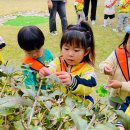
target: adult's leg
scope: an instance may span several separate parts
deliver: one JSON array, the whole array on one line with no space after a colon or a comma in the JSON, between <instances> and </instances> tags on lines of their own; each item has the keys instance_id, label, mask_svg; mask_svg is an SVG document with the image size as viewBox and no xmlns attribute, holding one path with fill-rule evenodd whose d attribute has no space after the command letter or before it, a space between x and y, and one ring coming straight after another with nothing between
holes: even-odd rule
<instances>
[{"instance_id":1,"label":"adult's leg","mask_svg":"<svg viewBox=\"0 0 130 130\"><path fill-rule=\"evenodd\" d=\"M96 18L96 14L97 4L97 0L91 0L91 16L90 17L91 21L94 20L95 22Z\"/></svg>"},{"instance_id":2,"label":"adult's leg","mask_svg":"<svg viewBox=\"0 0 130 130\"><path fill-rule=\"evenodd\" d=\"M67 20L66 13L65 2L59 1L58 0L57 11L60 17L61 21L62 29L63 34L64 33L68 25Z\"/></svg>"},{"instance_id":3,"label":"adult's leg","mask_svg":"<svg viewBox=\"0 0 130 130\"><path fill-rule=\"evenodd\" d=\"M90 0L84 0L84 9L83 9L86 19L87 20L88 20L88 16L89 6Z\"/></svg>"},{"instance_id":4,"label":"adult's leg","mask_svg":"<svg viewBox=\"0 0 130 130\"><path fill-rule=\"evenodd\" d=\"M50 14L49 19L49 28L50 32L56 31L57 30L56 27L56 18L57 6L57 2L55 1L53 1L53 7L50 9L49 10Z\"/></svg>"}]
</instances>

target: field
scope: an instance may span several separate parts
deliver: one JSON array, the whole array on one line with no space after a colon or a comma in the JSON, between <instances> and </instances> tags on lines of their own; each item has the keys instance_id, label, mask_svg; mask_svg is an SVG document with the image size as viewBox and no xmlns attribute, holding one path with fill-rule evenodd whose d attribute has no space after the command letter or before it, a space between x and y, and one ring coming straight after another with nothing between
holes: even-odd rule
<instances>
[{"instance_id":1,"label":"field","mask_svg":"<svg viewBox=\"0 0 130 130\"><path fill-rule=\"evenodd\" d=\"M98 67L99 63L107 57L120 43L125 34L126 33L118 33L112 32L112 28L115 28L117 21L117 13L112 27L107 27L105 28L101 26L103 22L103 1L99 0L101 1L98 1L96 25L92 26L92 28L94 32L95 39L96 53L96 58L95 69L97 74L97 78L98 84L105 83L106 83L107 79L107 77L100 73ZM1 24L0 25L0 34L4 39L7 45L1 52L3 56L5 61L9 60L9 65L13 65L18 67L21 65L24 54L22 50L18 47L17 40L17 34L19 30L22 27L16 26L9 26ZM47 0L0 0L0 19L4 18L6 16L13 16L20 12L30 12L34 11L35 13L38 12L43 12L47 13L48 11L47 4ZM57 24L58 36L51 36L49 33L49 27L48 23L44 24L37 25L43 32L46 38L44 47L48 48L52 53L54 57L60 54L59 45L60 39L62 34L61 33L61 25L59 17L57 15ZM72 0L68 0L68 2L66 5L68 23L71 24L75 24L76 22L76 17L73 5L73 1ZM88 22L91 24L89 20Z\"/></svg>"}]
</instances>

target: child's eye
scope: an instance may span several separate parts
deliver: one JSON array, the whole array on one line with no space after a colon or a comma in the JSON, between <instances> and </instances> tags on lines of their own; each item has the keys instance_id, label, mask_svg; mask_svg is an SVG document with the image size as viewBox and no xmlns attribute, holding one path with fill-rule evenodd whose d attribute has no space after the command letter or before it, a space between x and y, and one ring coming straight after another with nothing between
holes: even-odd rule
<instances>
[{"instance_id":1,"label":"child's eye","mask_svg":"<svg viewBox=\"0 0 130 130\"><path fill-rule=\"evenodd\" d=\"M77 52L81 51L78 49L73 50L76 52Z\"/></svg>"},{"instance_id":2,"label":"child's eye","mask_svg":"<svg viewBox=\"0 0 130 130\"><path fill-rule=\"evenodd\" d=\"M70 50L68 48L64 48L66 50Z\"/></svg>"}]
</instances>

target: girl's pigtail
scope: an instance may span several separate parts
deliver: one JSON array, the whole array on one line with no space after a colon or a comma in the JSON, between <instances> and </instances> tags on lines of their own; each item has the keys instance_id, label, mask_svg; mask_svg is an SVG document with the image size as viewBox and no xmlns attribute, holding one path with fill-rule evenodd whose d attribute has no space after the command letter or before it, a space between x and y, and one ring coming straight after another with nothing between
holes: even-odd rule
<instances>
[{"instance_id":1,"label":"girl's pigtail","mask_svg":"<svg viewBox=\"0 0 130 130\"><path fill-rule=\"evenodd\" d=\"M86 34L86 38L88 46L89 47L91 48L89 54L90 54L89 58L90 56L90 60L93 65L94 65L95 61L95 44L93 34L93 32L90 26L87 22L83 21L81 21L80 24L82 28L84 28L86 33L84 34Z\"/></svg>"}]
</instances>

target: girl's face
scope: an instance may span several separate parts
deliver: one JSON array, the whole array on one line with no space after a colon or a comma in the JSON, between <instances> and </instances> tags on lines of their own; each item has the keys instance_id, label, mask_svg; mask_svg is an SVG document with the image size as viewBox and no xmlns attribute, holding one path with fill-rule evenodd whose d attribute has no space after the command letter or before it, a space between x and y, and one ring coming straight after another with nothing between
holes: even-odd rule
<instances>
[{"instance_id":1,"label":"girl's face","mask_svg":"<svg viewBox=\"0 0 130 130\"><path fill-rule=\"evenodd\" d=\"M64 44L62 47L61 52L61 54L66 62L68 63L66 64L72 65L76 65L82 61L84 57L85 56L89 53L84 51L86 50L83 48L76 47Z\"/></svg>"},{"instance_id":2,"label":"girl's face","mask_svg":"<svg viewBox=\"0 0 130 130\"><path fill-rule=\"evenodd\" d=\"M130 53L130 36L129 34L129 39L128 37L126 48L129 53Z\"/></svg>"},{"instance_id":3,"label":"girl's face","mask_svg":"<svg viewBox=\"0 0 130 130\"><path fill-rule=\"evenodd\" d=\"M28 56L34 59L36 59L41 56L43 52L43 48L39 48L41 49L37 49L29 51L25 51L26 56Z\"/></svg>"}]
</instances>

